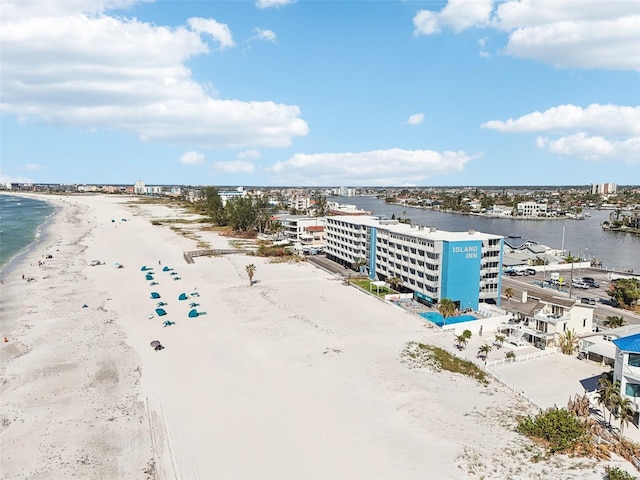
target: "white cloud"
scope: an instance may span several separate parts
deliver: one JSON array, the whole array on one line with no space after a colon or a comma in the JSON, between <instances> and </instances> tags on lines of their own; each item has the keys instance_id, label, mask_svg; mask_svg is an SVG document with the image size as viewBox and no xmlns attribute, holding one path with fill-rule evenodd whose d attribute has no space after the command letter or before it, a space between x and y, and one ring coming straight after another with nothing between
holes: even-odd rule
<instances>
[{"instance_id":1,"label":"white cloud","mask_svg":"<svg viewBox=\"0 0 640 480\"><path fill-rule=\"evenodd\" d=\"M504 52L512 56L534 59L560 67L573 68L596 68L618 70L640 70L640 9L637 1L604 2L600 0L519 0L496 1L451 0L440 12L424 10L417 13L413 20L416 35L433 35L448 27L456 32L473 27L495 28L508 34L508 40Z\"/></svg>"},{"instance_id":2,"label":"white cloud","mask_svg":"<svg viewBox=\"0 0 640 480\"><path fill-rule=\"evenodd\" d=\"M560 135L556 140L541 136L536 139L536 146L561 156L569 156L598 161L620 161L634 163L640 162L640 107L592 104L585 108L572 105L561 105L542 112L534 112L515 119L503 121L494 120L484 123L483 127L509 133L513 132L524 133L541 132L554 133Z\"/></svg>"},{"instance_id":3,"label":"white cloud","mask_svg":"<svg viewBox=\"0 0 640 480\"><path fill-rule=\"evenodd\" d=\"M259 151L255 150L245 150L247 151L240 152L236 155L238 159L257 159L261 158L261 154Z\"/></svg>"},{"instance_id":4,"label":"white cloud","mask_svg":"<svg viewBox=\"0 0 640 480\"><path fill-rule=\"evenodd\" d=\"M191 165L195 165L202 164L205 158L204 154L199 153L194 151L189 151L182 154L179 158L179 162L184 164Z\"/></svg>"},{"instance_id":5,"label":"white cloud","mask_svg":"<svg viewBox=\"0 0 640 480\"><path fill-rule=\"evenodd\" d=\"M0 61L0 113L12 115L23 121L34 121L53 126L77 127L84 129L115 129L133 133L143 140L200 147L279 147L291 145L293 137L307 135L309 127L300 117L298 106L265 101L225 100L211 96L212 89L194 81L185 63L192 56L209 53L209 48L199 32L184 27L170 28L118 17L65 12L51 16L20 15L22 6L33 7L30 2L1 2L0 39L2 46ZM206 23L191 18L192 27L216 36L221 45L229 46L232 39L218 23ZM92 8L92 2L80 2L82 8Z\"/></svg>"},{"instance_id":6,"label":"white cloud","mask_svg":"<svg viewBox=\"0 0 640 480\"><path fill-rule=\"evenodd\" d=\"M296 0L256 0L256 7L260 9L273 8L278 8L287 5L291 4L296 3Z\"/></svg>"},{"instance_id":7,"label":"white cloud","mask_svg":"<svg viewBox=\"0 0 640 480\"><path fill-rule=\"evenodd\" d=\"M277 39L276 35L273 31L262 29L257 27L253 29L253 35L250 39L257 40L262 40L274 43Z\"/></svg>"},{"instance_id":8,"label":"white cloud","mask_svg":"<svg viewBox=\"0 0 640 480\"><path fill-rule=\"evenodd\" d=\"M29 184L34 182L35 181L31 179L26 177L8 175L0 173L0 183L6 184L7 183L22 183Z\"/></svg>"},{"instance_id":9,"label":"white cloud","mask_svg":"<svg viewBox=\"0 0 640 480\"><path fill-rule=\"evenodd\" d=\"M226 174L246 173L250 173L254 172L255 168L252 163L240 160L224 162L215 162L213 166L215 170L222 172Z\"/></svg>"},{"instance_id":10,"label":"white cloud","mask_svg":"<svg viewBox=\"0 0 640 480\"><path fill-rule=\"evenodd\" d=\"M219 42L221 49L232 47L235 45L233 40L231 31L226 24L222 24L212 19L207 19L196 17L187 19L187 21L192 30L198 33L206 33L212 36L215 40Z\"/></svg>"},{"instance_id":11,"label":"white cloud","mask_svg":"<svg viewBox=\"0 0 640 480\"><path fill-rule=\"evenodd\" d=\"M377 151L311 154L297 154L285 161L277 162L266 170L274 174L277 184L300 185L337 185L347 183L352 184L358 178L356 185L392 185L405 184L407 177L417 183L433 177L462 171L464 166L472 158L464 152L439 152L427 150L417 150L389 149Z\"/></svg>"},{"instance_id":12,"label":"white cloud","mask_svg":"<svg viewBox=\"0 0 640 480\"><path fill-rule=\"evenodd\" d=\"M640 106L633 107L627 106L593 104L585 108L569 104L552 107L543 112L536 111L514 119L509 119L505 121L495 120L484 123L482 127L505 132L574 132L580 130L598 134L607 134L619 136L640 135Z\"/></svg>"},{"instance_id":13,"label":"white cloud","mask_svg":"<svg viewBox=\"0 0 640 480\"><path fill-rule=\"evenodd\" d=\"M550 140L544 137L539 137L536 141L537 146L548 149L551 153L562 156L576 157L594 161L617 161L640 164L640 137L634 137L619 141L615 141L609 140L600 136L590 136L582 132L577 134L562 137L556 140Z\"/></svg>"},{"instance_id":14,"label":"white cloud","mask_svg":"<svg viewBox=\"0 0 640 480\"><path fill-rule=\"evenodd\" d=\"M25 169L28 171L35 171L43 169L45 169L45 167L44 166L39 164L30 163L25 165Z\"/></svg>"},{"instance_id":15,"label":"white cloud","mask_svg":"<svg viewBox=\"0 0 640 480\"><path fill-rule=\"evenodd\" d=\"M424 114L422 113L417 113L419 114L414 114L409 116L405 123L409 125L418 125L423 123L424 121Z\"/></svg>"},{"instance_id":16,"label":"white cloud","mask_svg":"<svg viewBox=\"0 0 640 480\"><path fill-rule=\"evenodd\" d=\"M435 12L428 10L422 10L417 13L413 20L415 30L414 35L431 35L440 32L443 27L448 27L458 32L473 26L483 26L489 22L491 13L493 8L493 0L449 0L448 4L439 12Z\"/></svg>"}]
</instances>

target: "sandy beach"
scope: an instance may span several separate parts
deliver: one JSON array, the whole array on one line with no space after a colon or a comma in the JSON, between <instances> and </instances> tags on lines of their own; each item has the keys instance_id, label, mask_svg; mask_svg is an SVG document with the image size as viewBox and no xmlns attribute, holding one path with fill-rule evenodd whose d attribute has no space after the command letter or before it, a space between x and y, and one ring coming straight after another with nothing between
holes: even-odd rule
<instances>
[{"instance_id":1,"label":"sandy beach","mask_svg":"<svg viewBox=\"0 0 640 480\"><path fill-rule=\"evenodd\" d=\"M161 205L139 204L130 196L44 196L59 208L43 239L2 280L0 320L1 356L0 468L2 479L361 479L537 479L541 478L600 479L607 463L561 456L535 463L530 460L540 448L514 431L515 415L535 412L530 405L495 381L484 387L472 379L447 373L408 368L399 355L408 341L427 341L436 334L419 317L342 284L339 278L306 263L270 263L267 259L241 254L197 258L187 265L182 252L197 249L198 240L216 248L228 248L228 239L206 230L185 236L164 225L153 225L151 220L189 218L184 212ZM255 264L254 285L250 285L244 266ZM168 315L161 317L154 311L161 300ZM158 339L165 348L156 352L149 344ZM153 280L147 280L141 266L152 268ZM199 229L198 224L180 224L179 229ZM205 314L189 318L191 307ZM624 461L611 462L630 471ZM164 328L165 319L175 323Z\"/></svg>"}]
</instances>

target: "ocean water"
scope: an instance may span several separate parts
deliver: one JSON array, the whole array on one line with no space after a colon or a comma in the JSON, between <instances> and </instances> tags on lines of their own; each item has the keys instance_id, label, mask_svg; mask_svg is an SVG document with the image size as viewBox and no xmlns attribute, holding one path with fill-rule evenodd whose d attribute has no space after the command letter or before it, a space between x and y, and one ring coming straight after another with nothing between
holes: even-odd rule
<instances>
[{"instance_id":1,"label":"ocean water","mask_svg":"<svg viewBox=\"0 0 640 480\"><path fill-rule=\"evenodd\" d=\"M44 226L47 220L55 211L55 207L47 202L31 198L0 194L0 270L5 273L21 254L26 253L32 244L40 240Z\"/></svg>"}]
</instances>

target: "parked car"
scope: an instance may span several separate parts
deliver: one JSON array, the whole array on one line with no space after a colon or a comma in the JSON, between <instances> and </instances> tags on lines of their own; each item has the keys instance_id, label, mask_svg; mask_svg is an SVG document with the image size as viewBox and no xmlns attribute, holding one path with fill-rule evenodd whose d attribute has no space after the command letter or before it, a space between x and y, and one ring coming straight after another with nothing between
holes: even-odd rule
<instances>
[{"instance_id":1,"label":"parked car","mask_svg":"<svg viewBox=\"0 0 640 480\"><path fill-rule=\"evenodd\" d=\"M584 283L593 288L597 288L601 286L594 280L587 280L583 279L583 283Z\"/></svg>"},{"instance_id":2,"label":"parked car","mask_svg":"<svg viewBox=\"0 0 640 480\"><path fill-rule=\"evenodd\" d=\"M572 283L572 287L576 288L587 289L590 287L586 284L582 282L579 282L575 281L573 282Z\"/></svg>"},{"instance_id":3,"label":"parked car","mask_svg":"<svg viewBox=\"0 0 640 480\"><path fill-rule=\"evenodd\" d=\"M596 303L595 299L588 297L583 297L580 299L581 303L591 305L596 305Z\"/></svg>"},{"instance_id":4,"label":"parked car","mask_svg":"<svg viewBox=\"0 0 640 480\"><path fill-rule=\"evenodd\" d=\"M528 275L534 275L536 274L536 270L531 268L527 268L529 269L525 269L525 274Z\"/></svg>"}]
</instances>

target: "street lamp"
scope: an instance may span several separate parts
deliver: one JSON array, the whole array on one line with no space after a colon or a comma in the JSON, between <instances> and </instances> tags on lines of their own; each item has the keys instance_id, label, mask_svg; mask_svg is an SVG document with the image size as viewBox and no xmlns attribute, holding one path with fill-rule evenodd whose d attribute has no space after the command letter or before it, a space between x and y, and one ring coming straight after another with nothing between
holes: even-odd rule
<instances>
[{"instance_id":1,"label":"street lamp","mask_svg":"<svg viewBox=\"0 0 640 480\"><path fill-rule=\"evenodd\" d=\"M581 275L581 271L582 255L583 252L588 251L588 248L584 248L584 249L580 251L579 256L579 275L580 279L582 279Z\"/></svg>"}]
</instances>

